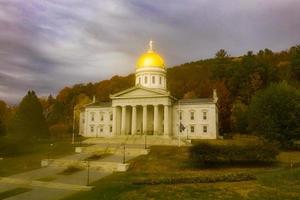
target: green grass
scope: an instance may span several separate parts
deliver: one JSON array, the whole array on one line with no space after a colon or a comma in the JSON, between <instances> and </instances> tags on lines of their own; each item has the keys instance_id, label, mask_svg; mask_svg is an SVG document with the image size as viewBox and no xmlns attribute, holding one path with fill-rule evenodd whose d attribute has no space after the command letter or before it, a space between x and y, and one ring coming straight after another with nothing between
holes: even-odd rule
<instances>
[{"instance_id":1,"label":"green grass","mask_svg":"<svg viewBox=\"0 0 300 200\"><path fill-rule=\"evenodd\" d=\"M128 199L133 199L137 200L142 199L182 199L213 200L217 199L224 200L238 200L242 199L249 200L295 200L300 199L300 168L289 169L286 162L290 159L286 152L279 155L281 165L277 165L270 167L230 167L214 169L197 169L190 167L188 156L188 148L184 147L152 147L149 155L145 156L141 156L131 161L131 169L125 173L115 173L94 183L95 188L91 191L87 192L80 192L65 199L70 200L82 200L87 199L92 200L101 199L114 200L119 199L123 200ZM212 177L227 174L229 173L249 173L254 174L257 180L237 182L196 183L147 185L149 184L137 185L133 183L140 180L163 179L167 179L173 177L192 177L207 176ZM300 152L291 152L294 159L300 157Z\"/></svg>"},{"instance_id":2,"label":"green grass","mask_svg":"<svg viewBox=\"0 0 300 200\"><path fill-rule=\"evenodd\" d=\"M29 188L16 188L0 193L0 200L8 198L16 195L30 191L32 190Z\"/></svg>"},{"instance_id":3,"label":"green grass","mask_svg":"<svg viewBox=\"0 0 300 200\"><path fill-rule=\"evenodd\" d=\"M44 159L50 156L50 158L56 158L73 153L74 152L74 148L69 140L40 140L42 141L28 142L25 141L21 142L13 142L9 141L13 146L8 151L12 151L15 146L18 150L15 152L10 152L8 153L2 152L3 160L0 160L0 176L6 176L26 171L39 168L40 166L41 159ZM7 141L1 139L0 146ZM53 144L51 148L49 143Z\"/></svg>"}]
</instances>

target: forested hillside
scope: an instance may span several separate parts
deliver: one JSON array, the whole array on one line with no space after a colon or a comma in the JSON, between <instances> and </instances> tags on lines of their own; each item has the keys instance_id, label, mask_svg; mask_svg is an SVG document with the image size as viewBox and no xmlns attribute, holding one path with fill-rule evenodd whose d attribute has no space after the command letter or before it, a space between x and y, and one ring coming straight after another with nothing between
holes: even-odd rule
<instances>
[{"instance_id":1,"label":"forested hillside","mask_svg":"<svg viewBox=\"0 0 300 200\"><path fill-rule=\"evenodd\" d=\"M250 51L239 57L231 57L224 49L217 52L214 58L187 63L177 66L171 67L167 69L167 86L173 96L177 98L199 98L212 96L212 90L216 87L219 98L218 106L219 106L220 131L223 133L235 131L240 132L249 132L247 112L253 96L259 91L267 88L270 84L284 82L299 91L300 69L300 46L296 46L284 51L274 53L268 49L262 50L255 54ZM109 94L117 92L133 86L134 84L134 73L124 77L119 76L115 76L110 79L94 83L81 84L77 84L72 87L66 87L61 90L56 97L50 96L46 99L40 98L46 119L51 130L56 131L62 129L72 130L73 108L79 109L81 105L89 103L95 94L97 100L102 101L109 101ZM3 120L5 116L0 116L0 131L4 132L7 128L2 124L9 126L8 120ZM7 113L7 108L2 104L0 113Z\"/></svg>"}]
</instances>

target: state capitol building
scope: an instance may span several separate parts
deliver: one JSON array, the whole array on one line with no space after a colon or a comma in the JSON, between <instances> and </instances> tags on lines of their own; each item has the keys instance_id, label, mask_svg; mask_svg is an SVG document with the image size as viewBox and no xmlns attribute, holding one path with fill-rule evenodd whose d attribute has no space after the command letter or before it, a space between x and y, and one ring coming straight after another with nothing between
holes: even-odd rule
<instances>
[{"instance_id":1,"label":"state capitol building","mask_svg":"<svg viewBox=\"0 0 300 200\"><path fill-rule=\"evenodd\" d=\"M218 100L216 90L212 91L214 98L177 99L167 90L166 67L164 61L160 55L153 50L152 40L149 44L149 50L138 58L135 68L135 86L114 94L110 95L111 102L96 102L95 100L91 103L84 106L80 112L79 129L79 134L85 137L110 137L126 135L151 135L169 137L187 136L192 139L216 139L218 136L218 109L216 104Z\"/></svg>"}]
</instances>

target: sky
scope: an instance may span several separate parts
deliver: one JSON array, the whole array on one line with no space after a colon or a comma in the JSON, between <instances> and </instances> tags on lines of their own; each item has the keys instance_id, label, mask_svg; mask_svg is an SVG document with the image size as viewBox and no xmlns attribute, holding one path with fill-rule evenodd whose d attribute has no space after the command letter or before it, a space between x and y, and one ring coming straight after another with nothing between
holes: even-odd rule
<instances>
[{"instance_id":1,"label":"sky","mask_svg":"<svg viewBox=\"0 0 300 200\"><path fill-rule=\"evenodd\" d=\"M115 75L126 75L134 72L137 58L147 50L149 40L154 40L154 49L163 56L168 67L188 62L212 57L220 49L225 49L230 55L235 56L244 54L250 50L256 52L261 49L268 48L274 51L281 51L300 43L300 0L168 0L45 0L0 0L0 98L11 104L18 103L28 90L35 90L39 96L55 95L64 87L79 83L95 82L110 78Z\"/></svg>"}]
</instances>

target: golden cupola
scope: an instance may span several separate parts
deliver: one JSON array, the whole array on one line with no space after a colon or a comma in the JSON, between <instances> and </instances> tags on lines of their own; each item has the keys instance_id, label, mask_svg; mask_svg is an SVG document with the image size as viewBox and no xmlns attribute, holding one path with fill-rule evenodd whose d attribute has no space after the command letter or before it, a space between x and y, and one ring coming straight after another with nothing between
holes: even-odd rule
<instances>
[{"instance_id":1,"label":"golden cupola","mask_svg":"<svg viewBox=\"0 0 300 200\"><path fill-rule=\"evenodd\" d=\"M149 88L161 89L166 90L166 69L164 61L160 55L153 51L153 43L151 40L149 43L149 50L138 58L136 66L136 74L135 72L136 80L136 85L137 85Z\"/></svg>"},{"instance_id":2,"label":"golden cupola","mask_svg":"<svg viewBox=\"0 0 300 200\"><path fill-rule=\"evenodd\" d=\"M153 51L153 41L150 41L149 44L149 50L145 53L141 55L137 61L136 68L138 69L146 67L152 67L165 69L165 66L164 61L161 56L157 53Z\"/></svg>"}]
</instances>

